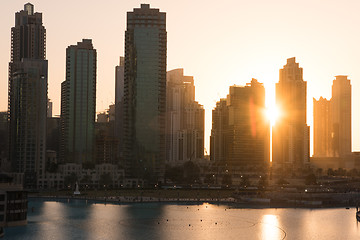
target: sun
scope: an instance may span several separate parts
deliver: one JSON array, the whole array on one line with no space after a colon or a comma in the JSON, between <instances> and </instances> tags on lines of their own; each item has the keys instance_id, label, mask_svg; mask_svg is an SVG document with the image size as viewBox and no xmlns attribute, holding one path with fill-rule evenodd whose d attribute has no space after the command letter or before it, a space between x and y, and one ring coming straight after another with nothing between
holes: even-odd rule
<instances>
[{"instance_id":1,"label":"sun","mask_svg":"<svg viewBox=\"0 0 360 240\"><path fill-rule=\"evenodd\" d=\"M276 121L279 117L280 115L280 111L278 107L274 104L272 104L268 106L267 105L266 114L267 117L270 121L271 126L274 126L276 122Z\"/></svg>"}]
</instances>

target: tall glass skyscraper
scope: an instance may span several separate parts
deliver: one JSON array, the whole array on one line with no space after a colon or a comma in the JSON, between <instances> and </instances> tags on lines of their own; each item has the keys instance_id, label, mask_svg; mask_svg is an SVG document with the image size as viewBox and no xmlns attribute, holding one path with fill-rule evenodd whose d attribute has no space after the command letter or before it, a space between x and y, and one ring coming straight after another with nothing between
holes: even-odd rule
<instances>
[{"instance_id":1,"label":"tall glass skyscraper","mask_svg":"<svg viewBox=\"0 0 360 240\"><path fill-rule=\"evenodd\" d=\"M124 154L126 173L129 176L147 179L150 182L157 182L163 177L165 161L165 123L166 101L166 57L167 43L166 20L166 13L158 11L160 9L153 9L147 4L141 4L141 8L136 8L131 12L127 12L127 29L125 35L125 61L124 84Z\"/></svg>"},{"instance_id":2,"label":"tall glass skyscraper","mask_svg":"<svg viewBox=\"0 0 360 240\"><path fill-rule=\"evenodd\" d=\"M94 163L93 151L94 151L95 132L94 128L95 120L96 98L96 68L97 58L96 51L93 47L91 39L84 39L76 45L69 46L66 50L66 79L61 86L61 141L60 158L62 162L82 164Z\"/></svg>"},{"instance_id":3,"label":"tall glass skyscraper","mask_svg":"<svg viewBox=\"0 0 360 240\"><path fill-rule=\"evenodd\" d=\"M289 58L283 69L280 69L279 79L279 83L276 83L276 103L280 110L281 114L274 127L273 128L273 141L272 145L273 163L278 166L287 166L291 168L301 168L309 164L309 127L306 122L306 107L307 83L303 79L303 69L299 67L299 63L296 63L295 58Z\"/></svg>"},{"instance_id":4,"label":"tall glass skyscraper","mask_svg":"<svg viewBox=\"0 0 360 240\"><path fill-rule=\"evenodd\" d=\"M47 102L47 90L48 64L45 58L45 36L46 32L42 22L42 13L34 13L34 5L27 3L22 11L15 13L15 25L11 30L11 60L9 64L9 82L8 105L8 112L10 124L9 131L9 158L12 164L13 171L20 174L25 188L36 188L45 171L44 167L46 146L46 124Z\"/></svg>"}]
</instances>

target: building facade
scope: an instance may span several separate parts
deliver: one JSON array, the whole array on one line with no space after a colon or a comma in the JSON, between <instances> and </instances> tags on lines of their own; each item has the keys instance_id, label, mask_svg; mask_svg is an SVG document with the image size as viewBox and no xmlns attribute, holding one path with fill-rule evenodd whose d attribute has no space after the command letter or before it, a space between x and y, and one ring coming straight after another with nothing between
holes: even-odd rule
<instances>
[{"instance_id":1,"label":"building facade","mask_svg":"<svg viewBox=\"0 0 360 240\"><path fill-rule=\"evenodd\" d=\"M294 168L303 167L309 163L309 128L306 122L306 108L307 84L303 79L303 70L295 60L295 58L289 58L286 65L280 71L279 83L276 84L276 104L280 111L280 116L277 120L273 128L273 133L272 150L273 155L272 159L274 164L279 166L284 165Z\"/></svg>"},{"instance_id":2,"label":"building facade","mask_svg":"<svg viewBox=\"0 0 360 240\"><path fill-rule=\"evenodd\" d=\"M93 154L94 156L95 130L96 87L96 73L97 55L92 43L92 39L84 39L76 45L69 46L66 50L66 79L61 85L61 119L60 117L61 131L60 160L62 162L82 164L89 163L94 163Z\"/></svg>"},{"instance_id":3,"label":"building facade","mask_svg":"<svg viewBox=\"0 0 360 240\"><path fill-rule=\"evenodd\" d=\"M351 155L352 149L351 124L351 87L350 80L345 76L336 76L336 78L333 82L332 91L331 108L333 129L334 143L333 147L334 149L334 156L347 156Z\"/></svg>"},{"instance_id":4,"label":"building facade","mask_svg":"<svg viewBox=\"0 0 360 240\"><path fill-rule=\"evenodd\" d=\"M350 80L345 76L336 76L336 78L333 82L332 91L332 97L329 101L321 97L317 102L314 98L314 157L342 157L340 158L350 157L352 152L351 129L351 87Z\"/></svg>"},{"instance_id":5,"label":"building facade","mask_svg":"<svg viewBox=\"0 0 360 240\"><path fill-rule=\"evenodd\" d=\"M131 12L127 12L127 29L125 33L125 59L124 82L124 155L126 174L130 176L147 179L151 182L161 181L164 175L165 155L165 123L166 101L166 61L167 43L166 20L166 13L150 8L149 4L141 4L141 8L136 8Z\"/></svg>"},{"instance_id":6,"label":"building facade","mask_svg":"<svg viewBox=\"0 0 360 240\"><path fill-rule=\"evenodd\" d=\"M166 163L170 165L178 165L190 160L201 159L204 157L204 130L205 112L203 106L195 101L195 89L193 76L184 76L183 69L176 69L167 72L167 88L166 92L167 96L166 127Z\"/></svg>"},{"instance_id":7,"label":"building facade","mask_svg":"<svg viewBox=\"0 0 360 240\"><path fill-rule=\"evenodd\" d=\"M314 157L327 157L334 156L333 146L334 142L333 142L331 110L331 100L327 100L326 98L319 97L321 98L319 100L313 99L313 104L314 138Z\"/></svg>"},{"instance_id":8,"label":"building facade","mask_svg":"<svg viewBox=\"0 0 360 240\"><path fill-rule=\"evenodd\" d=\"M41 163L45 159L46 143L46 128L47 98L48 64L45 58L45 47L46 33L45 28L42 24L42 13L34 13L34 5L27 3L22 11L15 13L15 25L11 30L11 60L9 64L9 84L8 103L9 125L9 159L12 165L12 171L23 175L24 183L25 188L36 188L37 184L37 178L41 176L45 171L44 167Z\"/></svg>"},{"instance_id":9,"label":"building facade","mask_svg":"<svg viewBox=\"0 0 360 240\"><path fill-rule=\"evenodd\" d=\"M226 166L230 168L235 168L251 166L268 166L270 159L270 123L265 114L265 90L263 84L258 82L255 78L251 82L245 86L231 86L226 100L224 99L220 100L213 111L213 126L211 136L211 160L219 165Z\"/></svg>"},{"instance_id":10,"label":"building facade","mask_svg":"<svg viewBox=\"0 0 360 240\"><path fill-rule=\"evenodd\" d=\"M210 160L215 163L222 165L226 165L226 154L228 151L226 141L226 137L228 122L228 117L229 117L227 105L227 99L223 98L216 103L216 107L212 111L212 126L210 140Z\"/></svg>"},{"instance_id":11,"label":"building facade","mask_svg":"<svg viewBox=\"0 0 360 240\"><path fill-rule=\"evenodd\" d=\"M118 145L117 150L118 148L117 156L121 165L124 165L123 158L123 146L124 128L123 130L124 124L124 69L125 61L124 57L120 57L120 61L118 66L115 67L115 137L116 137L118 141Z\"/></svg>"}]
</instances>

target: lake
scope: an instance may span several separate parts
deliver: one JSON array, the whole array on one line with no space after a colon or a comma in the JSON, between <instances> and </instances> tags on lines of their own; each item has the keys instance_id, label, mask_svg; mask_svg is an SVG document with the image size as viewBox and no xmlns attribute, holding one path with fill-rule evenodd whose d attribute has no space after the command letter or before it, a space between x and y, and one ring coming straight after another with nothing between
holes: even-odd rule
<instances>
[{"instance_id":1,"label":"lake","mask_svg":"<svg viewBox=\"0 0 360 240\"><path fill-rule=\"evenodd\" d=\"M207 203L199 204L136 203L130 204L103 204L82 200L74 200L50 201L30 198L28 206L28 225L20 227L6 228L4 239L99 239L148 239L165 240L178 239L182 240L205 239L315 239L360 239L360 226L355 217L355 209L336 208L328 209L261 208L257 209L239 208L232 205L216 205Z\"/></svg>"}]
</instances>

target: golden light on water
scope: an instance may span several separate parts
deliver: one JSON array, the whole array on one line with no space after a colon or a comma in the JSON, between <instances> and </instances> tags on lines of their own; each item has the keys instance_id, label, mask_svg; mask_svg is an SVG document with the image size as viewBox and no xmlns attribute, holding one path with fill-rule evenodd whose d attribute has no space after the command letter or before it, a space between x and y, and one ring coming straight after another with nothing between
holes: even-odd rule
<instances>
[{"instance_id":1,"label":"golden light on water","mask_svg":"<svg viewBox=\"0 0 360 240\"><path fill-rule=\"evenodd\" d=\"M279 223L277 216L273 215L264 215L261 222L262 222L262 230L261 228L262 234L262 239L271 240L275 240L282 239L284 232L283 234L282 230L278 227Z\"/></svg>"}]
</instances>

